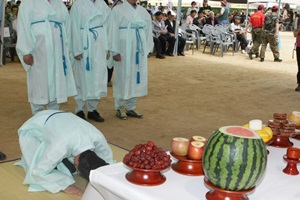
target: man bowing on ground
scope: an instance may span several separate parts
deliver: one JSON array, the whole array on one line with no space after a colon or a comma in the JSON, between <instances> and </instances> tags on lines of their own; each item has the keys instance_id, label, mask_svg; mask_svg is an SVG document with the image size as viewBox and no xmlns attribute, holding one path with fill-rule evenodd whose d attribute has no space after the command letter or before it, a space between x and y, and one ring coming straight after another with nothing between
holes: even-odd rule
<instances>
[{"instance_id":1,"label":"man bowing on ground","mask_svg":"<svg viewBox=\"0 0 300 200\"><path fill-rule=\"evenodd\" d=\"M15 165L22 166L26 172L26 176L23 184L30 184L29 191L48 191L52 193L56 193L62 191L69 194L78 195L82 195L83 191L74 185L75 181L72 174L77 172L86 179L89 180L90 171L102 166L113 163L112 151L107 142L103 134L91 124L71 113L60 111L47 110L38 113L23 124L18 131L20 147L22 154L22 160Z\"/></svg>"},{"instance_id":2,"label":"man bowing on ground","mask_svg":"<svg viewBox=\"0 0 300 200\"><path fill-rule=\"evenodd\" d=\"M114 69L114 78L113 93L115 100L115 108L117 111L116 116L121 119L127 119L127 116L140 118L143 116L136 111L136 107L137 97L144 96L148 94L148 61L147 56L153 49L152 26L151 19L146 9L136 4L137 0L127 0L122 4L115 7L112 11L110 23L110 30L109 39L111 43L110 49L115 62Z\"/></svg>"},{"instance_id":3,"label":"man bowing on ground","mask_svg":"<svg viewBox=\"0 0 300 200\"><path fill-rule=\"evenodd\" d=\"M76 0L72 6L70 14L71 15L72 29L72 47L73 57L75 58L74 65L75 79L78 95L75 97L76 101L76 115L84 119L85 119L84 108L87 103L88 114L87 117L98 122L103 122L104 120L97 110L99 99L107 96L107 59L109 58L107 33L109 24L108 24L110 9L103 0Z\"/></svg>"}]
</instances>

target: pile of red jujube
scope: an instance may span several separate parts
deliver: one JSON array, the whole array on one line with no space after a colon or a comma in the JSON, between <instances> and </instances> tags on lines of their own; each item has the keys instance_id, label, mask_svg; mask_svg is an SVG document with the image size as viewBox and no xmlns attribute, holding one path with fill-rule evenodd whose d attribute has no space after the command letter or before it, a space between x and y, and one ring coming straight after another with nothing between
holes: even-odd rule
<instances>
[{"instance_id":1,"label":"pile of red jujube","mask_svg":"<svg viewBox=\"0 0 300 200\"><path fill-rule=\"evenodd\" d=\"M171 162L171 157L166 152L162 150L163 149L158 147L151 141L149 141L145 144L139 144L134 147L129 153L127 153L123 159L123 163L131 167L136 168L151 170L163 170L169 167L170 167L172 160Z\"/></svg>"}]
</instances>

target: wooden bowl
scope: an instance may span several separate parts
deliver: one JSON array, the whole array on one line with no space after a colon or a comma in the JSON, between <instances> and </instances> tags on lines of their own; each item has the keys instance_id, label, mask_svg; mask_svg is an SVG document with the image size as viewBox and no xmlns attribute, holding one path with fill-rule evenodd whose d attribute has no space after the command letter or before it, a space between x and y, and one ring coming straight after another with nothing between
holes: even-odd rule
<instances>
[{"instance_id":1,"label":"wooden bowl","mask_svg":"<svg viewBox=\"0 0 300 200\"><path fill-rule=\"evenodd\" d=\"M286 156L288 155L284 155L283 157L286 162L287 162L287 166L283 169L283 172L290 175L298 175L299 173L298 168L297 170L297 165L298 163L299 165L300 161L299 159L290 159Z\"/></svg>"},{"instance_id":2,"label":"wooden bowl","mask_svg":"<svg viewBox=\"0 0 300 200\"><path fill-rule=\"evenodd\" d=\"M221 189L215 186L205 177L204 180L206 187L207 185L209 189L210 187L210 191L206 193L206 199L209 200L249 200L249 198L247 196L247 194L253 192L255 188L255 185L254 187L247 190L237 191L230 191Z\"/></svg>"},{"instance_id":3,"label":"wooden bowl","mask_svg":"<svg viewBox=\"0 0 300 200\"><path fill-rule=\"evenodd\" d=\"M300 129L296 129L295 132L294 136L293 137L294 139L299 140L300 140ZM300 128L299 126L298 128Z\"/></svg>"},{"instance_id":4,"label":"wooden bowl","mask_svg":"<svg viewBox=\"0 0 300 200\"><path fill-rule=\"evenodd\" d=\"M178 160L176 163L172 164L172 169L176 172L180 174L191 176L200 176L204 175L203 169L202 166L202 160L192 160L190 159L186 156L180 156L176 155L171 152L171 155Z\"/></svg>"},{"instance_id":5,"label":"wooden bowl","mask_svg":"<svg viewBox=\"0 0 300 200\"><path fill-rule=\"evenodd\" d=\"M169 167L165 169L157 170L151 170L136 168L134 168L128 165L124 164L127 167L131 169L132 170L125 175L125 176L128 181L134 184L144 186L156 186L162 184L166 181L166 178L163 174L162 176L162 171L165 171L169 169Z\"/></svg>"},{"instance_id":6,"label":"wooden bowl","mask_svg":"<svg viewBox=\"0 0 300 200\"><path fill-rule=\"evenodd\" d=\"M273 141L271 145L270 146L282 148L287 148L293 146L293 143L289 140L290 136L288 135L273 135Z\"/></svg>"}]
</instances>

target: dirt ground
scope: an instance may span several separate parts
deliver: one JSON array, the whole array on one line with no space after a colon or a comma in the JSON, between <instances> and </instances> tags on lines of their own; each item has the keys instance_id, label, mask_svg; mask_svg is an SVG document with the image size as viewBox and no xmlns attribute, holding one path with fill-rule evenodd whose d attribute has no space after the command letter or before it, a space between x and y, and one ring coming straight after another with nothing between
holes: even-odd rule
<instances>
[{"instance_id":1,"label":"dirt ground","mask_svg":"<svg viewBox=\"0 0 300 200\"><path fill-rule=\"evenodd\" d=\"M152 140L159 146L166 150L170 150L170 142L173 137L179 136L188 138L194 135L201 135L207 137L219 127L227 125L242 125L253 119L259 119L266 121L271 118L274 112L289 112L300 109L300 93L295 92L297 67L296 58L292 60L292 53L295 40L290 32L281 32L281 53L282 63L274 63L270 49L266 55L265 62L261 63L258 59L249 60L248 56L237 52L233 57L230 51L222 58L218 55L202 54L202 48L193 55L191 50L186 52L186 57L169 57L163 60L157 59L153 56L149 58L149 95L138 99L138 110L145 115L143 119L137 119L119 120L115 115L112 88L108 88L108 97L100 100L99 111L105 119L105 123L90 122L98 128L106 137L108 141L127 149L131 149L136 144ZM8 160L19 158L21 154L18 143L17 129L31 116L30 107L27 100L26 73L18 62L11 63L8 61L7 65L0 67L0 146L0 151L6 153ZM73 97L64 105L60 108L74 113L75 105Z\"/></svg>"}]
</instances>

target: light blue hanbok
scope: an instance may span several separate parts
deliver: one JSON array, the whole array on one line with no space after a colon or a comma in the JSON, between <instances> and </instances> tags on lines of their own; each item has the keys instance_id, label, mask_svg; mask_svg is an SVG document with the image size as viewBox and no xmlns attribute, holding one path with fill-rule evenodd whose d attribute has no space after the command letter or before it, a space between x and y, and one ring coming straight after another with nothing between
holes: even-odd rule
<instances>
[{"instance_id":1,"label":"light blue hanbok","mask_svg":"<svg viewBox=\"0 0 300 200\"><path fill-rule=\"evenodd\" d=\"M68 158L70 162L74 163L74 157L87 150L91 150L108 163L113 163L112 151L102 133L91 124L68 112L47 110L39 112L22 125L18 131L20 146L22 153L22 157L21 161L15 164L22 166L26 173L24 184L30 184L29 191L42 191L46 190L50 192L55 193L65 189L70 185L72 185L75 181L72 175L62 162L63 159Z\"/></svg>"},{"instance_id":2,"label":"light blue hanbok","mask_svg":"<svg viewBox=\"0 0 300 200\"><path fill-rule=\"evenodd\" d=\"M83 58L79 61L74 59L74 67L75 79L78 95L74 98L81 99L84 101L94 99L99 99L107 96L107 61L106 57L108 50L108 32L110 9L103 0L96 0L94 3L90 0L76 0L72 6L70 14L72 27L72 57L74 57L82 54Z\"/></svg>"},{"instance_id":3,"label":"light blue hanbok","mask_svg":"<svg viewBox=\"0 0 300 200\"><path fill-rule=\"evenodd\" d=\"M112 9L110 20L110 29L109 33L110 49L113 55L121 54L121 62L114 62L114 76L113 97L120 99L130 99L136 97L144 96L148 94L148 61L147 56L153 49L152 24L151 18L146 9L139 5L135 8L126 1L124 3L116 6Z\"/></svg>"},{"instance_id":4,"label":"light blue hanbok","mask_svg":"<svg viewBox=\"0 0 300 200\"><path fill-rule=\"evenodd\" d=\"M18 41L16 47L17 53L22 64L27 73L27 81L29 102L36 104L45 105L56 100L58 104L65 102L69 96L75 96L77 93L69 57L68 39L70 27L69 16L66 7L61 0L52 0L50 4L47 0L22 0L18 15L18 23L17 27L18 33ZM26 65L23 61L23 56L30 54L33 56L34 62L32 66Z\"/></svg>"}]
</instances>

